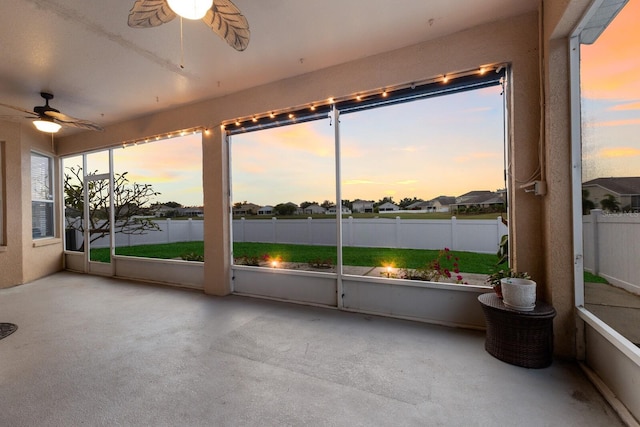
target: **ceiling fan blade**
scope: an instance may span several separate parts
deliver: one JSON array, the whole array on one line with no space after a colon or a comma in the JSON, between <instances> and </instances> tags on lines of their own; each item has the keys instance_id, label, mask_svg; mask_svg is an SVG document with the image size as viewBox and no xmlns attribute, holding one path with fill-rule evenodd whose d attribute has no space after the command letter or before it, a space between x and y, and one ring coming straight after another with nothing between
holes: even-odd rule
<instances>
[{"instance_id":1,"label":"ceiling fan blade","mask_svg":"<svg viewBox=\"0 0 640 427\"><path fill-rule=\"evenodd\" d=\"M66 126L98 131L103 131L104 129L99 125L90 121L81 119L74 118L59 112L53 111L46 111L45 114L53 118L58 122Z\"/></svg>"},{"instance_id":2,"label":"ceiling fan blade","mask_svg":"<svg viewBox=\"0 0 640 427\"><path fill-rule=\"evenodd\" d=\"M38 116L35 112L31 111L18 107L2 103L0 103L0 106L6 107L12 109L28 114L31 116L35 117L39 117Z\"/></svg>"},{"instance_id":3,"label":"ceiling fan blade","mask_svg":"<svg viewBox=\"0 0 640 427\"><path fill-rule=\"evenodd\" d=\"M136 0L128 16L128 26L135 28L145 28L154 27L170 21L176 17L176 15L165 0Z\"/></svg>"},{"instance_id":4,"label":"ceiling fan blade","mask_svg":"<svg viewBox=\"0 0 640 427\"><path fill-rule=\"evenodd\" d=\"M249 44L250 36L249 25L246 18L235 5L229 0L214 0L212 8L208 10L205 16L202 20L217 34L236 50L241 51L245 50Z\"/></svg>"}]
</instances>

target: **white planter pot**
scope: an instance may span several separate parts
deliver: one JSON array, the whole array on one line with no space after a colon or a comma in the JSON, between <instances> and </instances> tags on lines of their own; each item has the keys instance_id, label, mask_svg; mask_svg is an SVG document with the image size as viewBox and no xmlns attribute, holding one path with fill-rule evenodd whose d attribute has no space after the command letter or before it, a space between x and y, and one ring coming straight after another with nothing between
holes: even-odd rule
<instances>
[{"instance_id":1,"label":"white planter pot","mask_svg":"<svg viewBox=\"0 0 640 427\"><path fill-rule=\"evenodd\" d=\"M508 308L520 311L531 311L535 308L536 296L536 282L531 280L518 278L503 278L501 281L501 285L503 297L503 302Z\"/></svg>"}]
</instances>

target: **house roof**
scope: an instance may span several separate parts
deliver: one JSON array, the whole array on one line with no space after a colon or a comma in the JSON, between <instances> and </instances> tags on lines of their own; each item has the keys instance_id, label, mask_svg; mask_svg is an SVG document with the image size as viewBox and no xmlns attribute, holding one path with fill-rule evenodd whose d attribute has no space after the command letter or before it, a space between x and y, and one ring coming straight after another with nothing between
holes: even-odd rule
<instances>
[{"instance_id":1,"label":"house roof","mask_svg":"<svg viewBox=\"0 0 640 427\"><path fill-rule=\"evenodd\" d=\"M583 183L583 187L595 186L599 186L619 195L640 195L640 177L610 177L608 178L597 178Z\"/></svg>"},{"instance_id":2,"label":"house roof","mask_svg":"<svg viewBox=\"0 0 640 427\"><path fill-rule=\"evenodd\" d=\"M498 193L489 191L473 191L457 198L456 205L479 205L500 204L504 203L504 199L502 195Z\"/></svg>"},{"instance_id":3,"label":"house roof","mask_svg":"<svg viewBox=\"0 0 640 427\"><path fill-rule=\"evenodd\" d=\"M44 103L38 92L48 90L56 96L51 105L68 115L93 121L104 126L217 97L365 57L435 39L483 24L537 10L540 0L487 0L472 2L465 0L405 0L398 6L390 6L387 0L260 1L232 0L248 20L251 33L249 46L242 53L233 49L217 36L203 22L184 20L184 61L181 60L179 19L152 28L129 28L127 18L134 1L29 0L0 2L0 34L3 55L0 70L5 85L0 102L28 110ZM25 120L19 112L0 106L0 115L14 115L16 121ZM57 135L65 137L80 130L64 127Z\"/></svg>"},{"instance_id":4,"label":"house roof","mask_svg":"<svg viewBox=\"0 0 640 427\"><path fill-rule=\"evenodd\" d=\"M378 206L378 208L384 207L385 208L390 207L394 207L398 208L399 206L393 203L389 202L386 202Z\"/></svg>"},{"instance_id":5,"label":"house roof","mask_svg":"<svg viewBox=\"0 0 640 427\"><path fill-rule=\"evenodd\" d=\"M429 201L433 203L437 201L438 202L442 205L444 206L448 205L455 204L456 200L456 198L452 196L439 196Z\"/></svg>"}]
</instances>

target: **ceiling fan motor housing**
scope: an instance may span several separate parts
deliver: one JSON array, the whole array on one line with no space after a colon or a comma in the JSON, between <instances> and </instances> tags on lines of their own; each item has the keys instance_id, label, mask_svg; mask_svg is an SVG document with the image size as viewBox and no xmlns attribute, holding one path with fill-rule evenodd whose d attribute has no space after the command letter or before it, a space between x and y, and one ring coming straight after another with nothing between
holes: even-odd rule
<instances>
[{"instance_id":1,"label":"ceiling fan motor housing","mask_svg":"<svg viewBox=\"0 0 640 427\"><path fill-rule=\"evenodd\" d=\"M53 121L52 117L46 115L45 112L49 111L53 111L59 113L59 110L53 108L49 106L49 100L54 98L53 94L45 92L41 92L40 94L45 100L45 106L38 106L34 107L34 112L39 115L40 119L44 120Z\"/></svg>"}]
</instances>

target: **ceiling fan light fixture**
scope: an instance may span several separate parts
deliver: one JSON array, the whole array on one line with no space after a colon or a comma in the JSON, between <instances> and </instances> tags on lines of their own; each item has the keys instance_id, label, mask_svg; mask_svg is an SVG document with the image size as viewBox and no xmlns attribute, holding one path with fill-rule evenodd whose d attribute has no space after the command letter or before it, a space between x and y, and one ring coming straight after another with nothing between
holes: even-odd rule
<instances>
[{"instance_id":1,"label":"ceiling fan light fixture","mask_svg":"<svg viewBox=\"0 0 640 427\"><path fill-rule=\"evenodd\" d=\"M213 0L167 0L169 6L175 13L184 18L194 20L202 19L213 4Z\"/></svg>"},{"instance_id":2,"label":"ceiling fan light fixture","mask_svg":"<svg viewBox=\"0 0 640 427\"><path fill-rule=\"evenodd\" d=\"M51 120L46 120L41 119L37 120L34 120L33 123L34 125L39 131L49 133L55 133L59 131L61 127L61 125Z\"/></svg>"}]
</instances>

